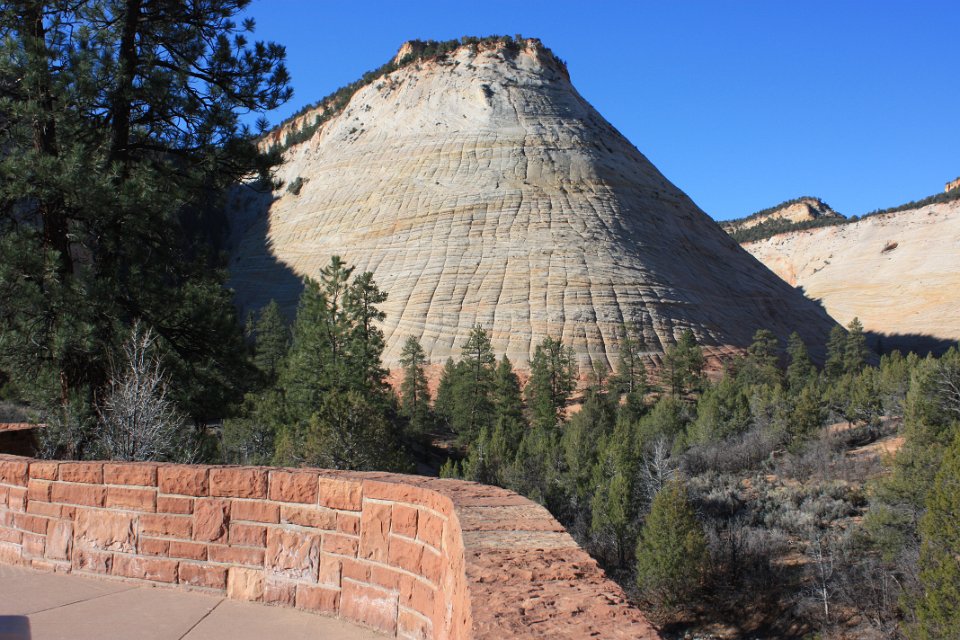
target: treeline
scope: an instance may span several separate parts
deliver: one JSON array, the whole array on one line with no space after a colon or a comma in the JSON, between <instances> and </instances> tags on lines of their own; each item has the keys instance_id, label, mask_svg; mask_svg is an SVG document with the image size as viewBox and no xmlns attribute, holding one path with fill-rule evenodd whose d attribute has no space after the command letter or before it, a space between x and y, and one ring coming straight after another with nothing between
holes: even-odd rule
<instances>
[{"instance_id":1,"label":"treeline","mask_svg":"<svg viewBox=\"0 0 960 640\"><path fill-rule=\"evenodd\" d=\"M430 440L447 441L455 453L439 470L444 475L508 487L543 504L666 629L693 629L724 622L744 634L800 635L844 629L863 637L950 637L958 619L950 597L960 578L947 560L957 552L960 521L955 502L960 444L960 355L954 348L940 359L894 354L877 359L868 349L860 322L831 332L822 369L815 366L797 334L782 345L770 331L760 330L744 355L728 363L721 376L705 376L703 352L689 330L666 352L656 378L648 377L644 337L635 327L622 327L617 366L580 372L570 348L550 336L536 346L524 386L508 358L494 353L488 332L474 326L457 359L444 363L434 398L427 383L425 350L411 337L402 348L399 397L384 382L376 305L385 298L366 273L356 277L336 258L315 282L308 282L291 332L272 303L251 323L252 357L263 376L262 388L248 396L242 413L224 424L222 450L227 462L319 465L334 468L409 470L424 463ZM902 447L890 461L870 451L879 444L900 442Z\"/></svg>"}]
</instances>

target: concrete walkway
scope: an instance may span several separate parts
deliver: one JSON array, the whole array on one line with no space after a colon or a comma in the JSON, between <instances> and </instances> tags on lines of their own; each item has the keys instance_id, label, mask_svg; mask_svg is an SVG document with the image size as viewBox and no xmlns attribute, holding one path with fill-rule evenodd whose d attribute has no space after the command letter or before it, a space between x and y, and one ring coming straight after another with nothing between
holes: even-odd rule
<instances>
[{"instance_id":1,"label":"concrete walkway","mask_svg":"<svg viewBox=\"0 0 960 640\"><path fill-rule=\"evenodd\" d=\"M109 639L167 640L235 640L277 638L288 640L382 640L384 636L339 620L290 609L236 601L204 594L116 581L46 573L23 568L0 565L0 640Z\"/></svg>"}]
</instances>

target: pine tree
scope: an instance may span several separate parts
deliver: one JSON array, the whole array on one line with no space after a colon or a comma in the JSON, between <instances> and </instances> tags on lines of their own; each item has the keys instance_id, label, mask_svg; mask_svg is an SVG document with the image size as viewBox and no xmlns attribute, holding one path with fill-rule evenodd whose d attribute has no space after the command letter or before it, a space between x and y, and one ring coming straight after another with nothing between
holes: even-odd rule
<instances>
[{"instance_id":1,"label":"pine tree","mask_svg":"<svg viewBox=\"0 0 960 640\"><path fill-rule=\"evenodd\" d=\"M678 396L686 392L696 389L700 382L705 362L702 350L697 343L692 330L685 329L678 342L666 350L663 361L665 372L673 395Z\"/></svg>"},{"instance_id":2,"label":"pine tree","mask_svg":"<svg viewBox=\"0 0 960 640\"><path fill-rule=\"evenodd\" d=\"M845 372L853 374L859 373L866 364L870 353L863 330L863 326L860 322L858 318L854 318L847 327L847 333L843 353L843 367Z\"/></svg>"},{"instance_id":3,"label":"pine tree","mask_svg":"<svg viewBox=\"0 0 960 640\"><path fill-rule=\"evenodd\" d=\"M269 383L275 382L277 376L290 345L290 331L280 311L280 306L272 299L266 306L261 309L254 327L255 335L253 362Z\"/></svg>"},{"instance_id":4,"label":"pine tree","mask_svg":"<svg viewBox=\"0 0 960 640\"><path fill-rule=\"evenodd\" d=\"M248 175L265 172L280 158L259 153L253 134L239 124L240 113L269 110L291 97L281 46L247 40L252 20L238 26L232 18L248 4L241 0L172 4L161 9L135 0L88 0L71 3L17 2L0 6L0 78L18 80L4 83L0 103L4 124L0 129L0 325L0 368L17 377L18 387L46 409L48 424L70 422L69 432L80 435L64 453L80 457L92 434L82 435L93 416L93 401L106 383L109 357L136 321L156 334L171 384L171 398L200 427L237 399L251 375L221 261L209 243L223 189Z\"/></svg>"},{"instance_id":5,"label":"pine tree","mask_svg":"<svg viewBox=\"0 0 960 640\"><path fill-rule=\"evenodd\" d=\"M275 459L279 463L337 464L337 468L373 468L375 459L382 461L378 468L397 468L402 458L396 425L398 411L395 400L385 383L381 360L384 339L377 324L384 316L375 305L385 299L367 272L349 280L354 270L335 255L321 272L319 281L307 278L294 325L292 343L278 381L278 390L282 398L278 416L272 420L280 425ZM361 424L356 416L363 416L370 424ZM363 447L374 447L370 450L359 450Z\"/></svg>"},{"instance_id":6,"label":"pine tree","mask_svg":"<svg viewBox=\"0 0 960 640\"><path fill-rule=\"evenodd\" d=\"M796 392L816 380L816 370L810 358L807 348L798 333L794 332L788 337L787 351L789 362L786 373L787 384L791 391Z\"/></svg>"},{"instance_id":7,"label":"pine tree","mask_svg":"<svg viewBox=\"0 0 960 640\"><path fill-rule=\"evenodd\" d=\"M446 429L452 429L455 390L461 370L450 356L444 364L438 384L437 395L434 404L434 413L439 423Z\"/></svg>"},{"instance_id":8,"label":"pine tree","mask_svg":"<svg viewBox=\"0 0 960 640\"><path fill-rule=\"evenodd\" d=\"M703 571L706 542L703 530L696 518L688 499L686 486L681 481L671 481L655 497L641 532L636 551L638 586L650 597L669 607L679 604L697 589Z\"/></svg>"},{"instance_id":9,"label":"pine tree","mask_svg":"<svg viewBox=\"0 0 960 640\"><path fill-rule=\"evenodd\" d=\"M738 381L744 385L755 385L766 384L772 386L780 382L780 371L778 367L778 342L776 336L767 329L758 329L754 334L752 343L748 348L747 356L741 361L737 376Z\"/></svg>"},{"instance_id":10,"label":"pine tree","mask_svg":"<svg viewBox=\"0 0 960 640\"><path fill-rule=\"evenodd\" d=\"M403 373L403 378L400 386L402 411L409 421L411 431L418 436L424 434L431 425L430 398L424 367L426 363L426 355L419 341L413 336L409 336L404 344L400 361Z\"/></svg>"},{"instance_id":11,"label":"pine tree","mask_svg":"<svg viewBox=\"0 0 960 640\"><path fill-rule=\"evenodd\" d=\"M840 377L845 371L845 355L847 343L846 331L839 325L834 325L831 330L826 348L827 356L824 369L824 373L829 380L834 380Z\"/></svg>"},{"instance_id":12,"label":"pine tree","mask_svg":"<svg viewBox=\"0 0 960 640\"><path fill-rule=\"evenodd\" d=\"M526 388L527 404L531 414L531 423L535 426L546 428L556 428L562 419L563 412L576 384L576 365L572 350L564 347L562 342L548 336L537 345L531 363L530 379Z\"/></svg>"},{"instance_id":13,"label":"pine tree","mask_svg":"<svg viewBox=\"0 0 960 640\"><path fill-rule=\"evenodd\" d=\"M956 428L957 435L947 450L925 502L926 511L920 523L920 543L919 576L922 592L919 596L916 611L918 623L910 632L911 637L921 640L960 637L960 428Z\"/></svg>"},{"instance_id":14,"label":"pine tree","mask_svg":"<svg viewBox=\"0 0 960 640\"><path fill-rule=\"evenodd\" d=\"M475 440L482 428L492 426L494 411L492 398L494 366L496 362L488 333L480 325L476 325L471 331L467 341L462 348L462 358L457 367L458 372L454 379L451 426L461 442L465 444Z\"/></svg>"},{"instance_id":15,"label":"pine tree","mask_svg":"<svg viewBox=\"0 0 960 640\"><path fill-rule=\"evenodd\" d=\"M643 354L644 344L642 335L636 325L622 325L619 333L620 337L616 373L612 383L616 388L618 392L637 398L642 398L648 390L646 371Z\"/></svg>"}]
</instances>

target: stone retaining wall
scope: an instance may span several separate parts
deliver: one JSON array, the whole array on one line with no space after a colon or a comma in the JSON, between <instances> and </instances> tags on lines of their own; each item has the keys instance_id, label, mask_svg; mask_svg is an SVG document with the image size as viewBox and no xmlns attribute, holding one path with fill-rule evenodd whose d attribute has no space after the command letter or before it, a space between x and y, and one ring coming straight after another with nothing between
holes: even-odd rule
<instances>
[{"instance_id":1,"label":"stone retaining wall","mask_svg":"<svg viewBox=\"0 0 960 640\"><path fill-rule=\"evenodd\" d=\"M172 585L335 615L401 638L433 639L568 638L657 638L656 632L544 508L510 491L474 483L390 474L253 467L193 466L149 463L55 462L0 455L0 562L54 571L101 575Z\"/></svg>"}]
</instances>

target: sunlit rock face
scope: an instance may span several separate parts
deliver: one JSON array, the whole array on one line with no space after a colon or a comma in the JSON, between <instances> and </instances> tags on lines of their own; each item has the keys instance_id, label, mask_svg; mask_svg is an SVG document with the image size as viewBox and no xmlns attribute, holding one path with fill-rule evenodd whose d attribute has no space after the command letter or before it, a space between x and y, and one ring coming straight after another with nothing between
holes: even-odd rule
<instances>
[{"instance_id":1,"label":"sunlit rock face","mask_svg":"<svg viewBox=\"0 0 960 640\"><path fill-rule=\"evenodd\" d=\"M620 327L629 322L640 328L652 365L686 328L691 328L710 355L725 355L746 347L757 328L769 328L782 337L797 330L812 348L824 342L833 320L743 250L575 91L563 64L535 39L516 51L501 45L464 46L442 58L407 65L358 91L343 112L326 122L311 139L288 150L278 176L287 184L265 198L239 188L232 201L232 283L241 306L249 312L274 298L292 314L303 276L315 277L335 253L361 271L371 271L389 298L384 306L387 366L396 365L405 338L418 337L433 364L458 356L471 328L479 323L491 333L494 349L523 367L545 335L559 338L574 348L584 373L593 363L614 364Z\"/></svg>"},{"instance_id":2,"label":"sunlit rock face","mask_svg":"<svg viewBox=\"0 0 960 640\"><path fill-rule=\"evenodd\" d=\"M822 302L833 317L845 324L858 317L867 331L877 334L874 344L883 349L893 348L940 351L960 339L960 201L955 200L887 214L866 217L854 223L787 233L745 244L745 248L790 284L802 288L809 296Z\"/></svg>"}]
</instances>

